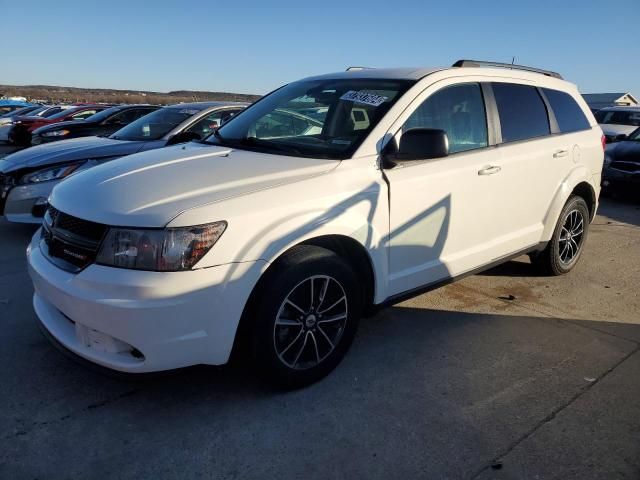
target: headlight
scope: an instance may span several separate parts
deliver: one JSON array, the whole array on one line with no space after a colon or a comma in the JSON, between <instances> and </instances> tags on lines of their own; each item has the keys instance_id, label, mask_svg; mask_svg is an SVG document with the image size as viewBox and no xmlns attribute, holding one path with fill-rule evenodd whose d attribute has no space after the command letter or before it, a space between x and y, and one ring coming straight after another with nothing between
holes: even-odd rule
<instances>
[{"instance_id":1,"label":"headlight","mask_svg":"<svg viewBox=\"0 0 640 480\"><path fill-rule=\"evenodd\" d=\"M189 270L203 257L222 235L228 225L224 220L214 223L191 227L159 229L136 229L110 228L104 240L96 260L98 264L115 267L140 270L163 271L174 271Z\"/></svg>"},{"instance_id":2,"label":"headlight","mask_svg":"<svg viewBox=\"0 0 640 480\"><path fill-rule=\"evenodd\" d=\"M69 134L69 130L63 129L61 130L56 130L42 133L41 136L46 137L55 137L64 136L68 134Z\"/></svg>"},{"instance_id":3,"label":"headlight","mask_svg":"<svg viewBox=\"0 0 640 480\"><path fill-rule=\"evenodd\" d=\"M612 159L610 155L606 154L605 153L604 162L604 167L608 167L612 162Z\"/></svg>"},{"instance_id":4,"label":"headlight","mask_svg":"<svg viewBox=\"0 0 640 480\"><path fill-rule=\"evenodd\" d=\"M85 161L75 163L59 165L54 167L36 171L26 175L21 178L20 183L24 184L29 183L38 183L65 178L74 172L87 162Z\"/></svg>"}]
</instances>

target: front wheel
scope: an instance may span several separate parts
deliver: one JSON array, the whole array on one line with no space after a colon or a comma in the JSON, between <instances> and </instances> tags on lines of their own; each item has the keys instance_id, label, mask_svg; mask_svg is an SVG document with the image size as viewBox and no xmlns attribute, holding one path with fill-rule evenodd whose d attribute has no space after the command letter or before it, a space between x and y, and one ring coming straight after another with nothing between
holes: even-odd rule
<instances>
[{"instance_id":1,"label":"front wheel","mask_svg":"<svg viewBox=\"0 0 640 480\"><path fill-rule=\"evenodd\" d=\"M590 216L588 206L583 198L574 195L569 198L560 215L552 237L544 251L531 258L533 263L545 272L554 275L566 274L574 268L581 256L588 231Z\"/></svg>"},{"instance_id":2,"label":"front wheel","mask_svg":"<svg viewBox=\"0 0 640 480\"><path fill-rule=\"evenodd\" d=\"M355 273L346 261L333 252L323 248L303 245L295 247L276 263L262 284L254 314L254 326L252 334L253 353L257 368L273 383L286 388L297 388L317 381L332 371L339 363L349 348L356 333L362 309L362 296Z\"/></svg>"}]
</instances>

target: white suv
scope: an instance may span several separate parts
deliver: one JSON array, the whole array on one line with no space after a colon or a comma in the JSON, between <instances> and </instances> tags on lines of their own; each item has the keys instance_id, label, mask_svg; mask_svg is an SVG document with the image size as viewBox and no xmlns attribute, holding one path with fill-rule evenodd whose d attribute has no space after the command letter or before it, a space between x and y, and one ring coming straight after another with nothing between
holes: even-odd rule
<instances>
[{"instance_id":1,"label":"white suv","mask_svg":"<svg viewBox=\"0 0 640 480\"><path fill-rule=\"evenodd\" d=\"M288 84L255 103L206 140L138 154L104 164L69 178L54 189L41 231L37 232L28 250L29 269L35 286L34 308L49 339L89 361L123 372L150 372L198 364L225 364L234 350L253 355L256 367L277 383L298 387L323 377L338 364L352 342L361 316L383 306L525 253L552 274L568 273L579 259L597 206L603 157L603 134L575 86L562 80L558 74L523 67L487 68L484 63L461 61L446 69L360 69L309 78Z\"/></svg>"}]
</instances>

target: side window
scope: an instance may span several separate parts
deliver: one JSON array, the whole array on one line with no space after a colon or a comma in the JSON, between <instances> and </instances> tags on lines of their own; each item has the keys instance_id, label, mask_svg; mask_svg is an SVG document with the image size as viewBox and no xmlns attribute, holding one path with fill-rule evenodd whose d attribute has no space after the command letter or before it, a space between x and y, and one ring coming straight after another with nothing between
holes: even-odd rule
<instances>
[{"instance_id":1,"label":"side window","mask_svg":"<svg viewBox=\"0 0 640 480\"><path fill-rule=\"evenodd\" d=\"M564 92L550 89L543 88L543 92L547 99L555 116L559 128L562 133L572 132L589 129L590 125L584 113L572 96Z\"/></svg>"},{"instance_id":2,"label":"side window","mask_svg":"<svg viewBox=\"0 0 640 480\"><path fill-rule=\"evenodd\" d=\"M503 83L492 83L501 125L503 143L550 135L550 128L548 114L545 105L536 88L526 85Z\"/></svg>"},{"instance_id":3,"label":"side window","mask_svg":"<svg viewBox=\"0 0 640 480\"><path fill-rule=\"evenodd\" d=\"M197 133L200 137L202 139L211 134L211 133L234 115L240 111L238 110L224 110L222 111L213 112L186 129L185 132L190 132Z\"/></svg>"},{"instance_id":4,"label":"side window","mask_svg":"<svg viewBox=\"0 0 640 480\"><path fill-rule=\"evenodd\" d=\"M488 138L486 116L483 97L480 85L476 83L470 83L447 87L438 91L429 97L416 109L403 126L403 131L413 128L422 128L441 129L447 132L449 143L449 152L454 153L488 146Z\"/></svg>"},{"instance_id":5,"label":"side window","mask_svg":"<svg viewBox=\"0 0 640 480\"><path fill-rule=\"evenodd\" d=\"M129 109L115 115L105 122L106 124L111 125L127 125L137 119L149 113L154 110L146 109Z\"/></svg>"},{"instance_id":6,"label":"side window","mask_svg":"<svg viewBox=\"0 0 640 480\"><path fill-rule=\"evenodd\" d=\"M97 110L85 110L73 115L72 116L73 120L83 120L97 113Z\"/></svg>"}]
</instances>

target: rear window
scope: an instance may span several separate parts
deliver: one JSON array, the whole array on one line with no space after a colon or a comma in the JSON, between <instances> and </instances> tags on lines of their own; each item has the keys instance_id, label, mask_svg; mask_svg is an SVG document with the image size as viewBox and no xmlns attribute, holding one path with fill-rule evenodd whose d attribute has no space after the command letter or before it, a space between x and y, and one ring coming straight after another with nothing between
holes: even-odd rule
<instances>
[{"instance_id":1,"label":"rear window","mask_svg":"<svg viewBox=\"0 0 640 480\"><path fill-rule=\"evenodd\" d=\"M608 110L600 110L595 116L599 124L610 124L632 126L640 126L640 111Z\"/></svg>"},{"instance_id":2,"label":"rear window","mask_svg":"<svg viewBox=\"0 0 640 480\"><path fill-rule=\"evenodd\" d=\"M545 105L536 88L524 85L503 83L492 83L500 119L503 142L511 142L544 136L550 134L549 120Z\"/></svg>"},{"instance_id":3,"label":"rear window","mask_svg":"<svg viewBox=\"0 0 640 480\"><path fill-rule=\"evenodd\" d=\"M565 133L589 129L590 125L582 110L570 94L560 91L543 88L543 93L547 98L555 116L560 132Z\"/></svg>"}]
</instances>

